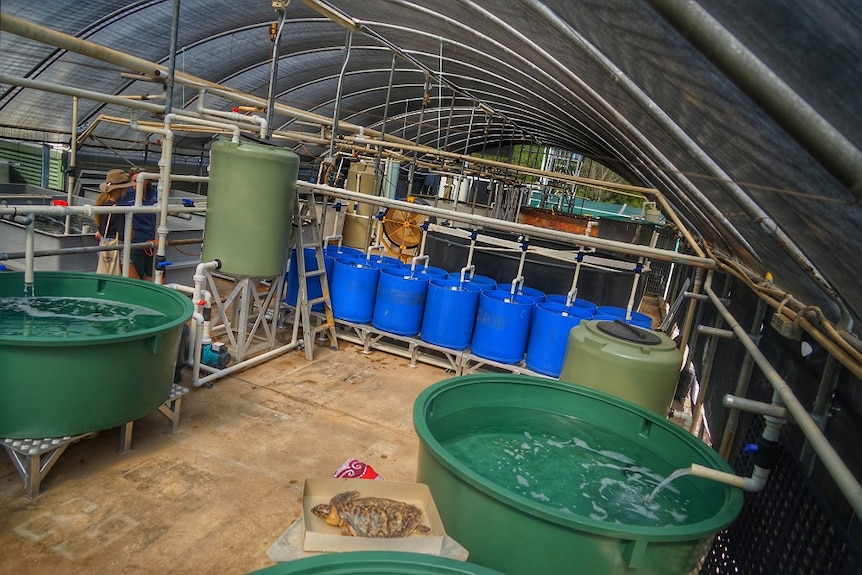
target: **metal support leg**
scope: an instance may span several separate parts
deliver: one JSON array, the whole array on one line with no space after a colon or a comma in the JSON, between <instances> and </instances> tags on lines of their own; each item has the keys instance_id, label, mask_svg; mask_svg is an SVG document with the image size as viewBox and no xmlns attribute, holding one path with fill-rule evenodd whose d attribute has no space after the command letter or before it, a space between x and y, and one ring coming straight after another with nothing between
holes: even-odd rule
<instances>
[{"instance_id":1,"label":"metal support leg","mask_svg":"<svg viewBox=\"0 0 862 575\"><path fill-rule=\"evenodd\" d=\"M189 388L173 383L169 397L163 404L158 407L158 412L165 416L169 421L169 426L165 433L172 433L178 429L181 410L182 397L189 392ZM120 427L121 439L120 454L125 455L131 450L131 442L134 422L129 422Z\"/></svg>"},{"instance_id":2,"label":"metal support leg","mask_svg":"<svg viewBox=\"0 0 862 575\"><path fill-rule=\"evenodd\" d=\"M53 438L31 439L4 439L0 440L10 457L17 471L24 481L25 495L31 499L39 495L41 482L69 445L84 438L95 434L91 433L78 435Z\"/></svg>"}]
</instances>

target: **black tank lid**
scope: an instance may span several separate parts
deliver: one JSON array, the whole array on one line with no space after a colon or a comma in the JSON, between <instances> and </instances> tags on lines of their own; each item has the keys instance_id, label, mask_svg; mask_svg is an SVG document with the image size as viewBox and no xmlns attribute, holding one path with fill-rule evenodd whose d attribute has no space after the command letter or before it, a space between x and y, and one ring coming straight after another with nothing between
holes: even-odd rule
<instances>
[{"instance_id":1,"label":"black tank lid","mask_svg":"<svg viewBox=\"0 0 862 575\"><path fill-rule=\"evenodd\" d=\"M604 333L625 341L635 343L642 345L659 345L662 341L660 337L651 331L635 326L631 325L620 319L612 321L599 321L596 326L600 331Z\"/></svg>"}]
</instances>

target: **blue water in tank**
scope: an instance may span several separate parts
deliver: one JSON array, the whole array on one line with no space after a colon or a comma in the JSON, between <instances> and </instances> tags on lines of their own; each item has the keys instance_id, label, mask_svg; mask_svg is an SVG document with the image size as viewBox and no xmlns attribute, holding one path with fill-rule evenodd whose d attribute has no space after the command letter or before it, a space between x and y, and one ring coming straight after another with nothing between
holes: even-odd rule
<instances>
[{"instance_id":1,"label":"blue water in tank","mask_svg":"<svg viewBox=\"0 0 862 575\"><path fill-rule=\"evenodd\" d=\"M480 294L483 290L480 284L472 283L462 283L457 279L432 279L429 283L421 329L421 338L429 343L457 350L463 350L470 346L476 318Z\"/></svg>"},{"instance_id":2,"label":"blue water in tank","mask_svg":"<svg viewBox=\"0 0 862 575\"><path fill-rule=\"evenodd\" d=\"M626 316L626 308L611 306L599 306L596 312L596 316L592 319L607 319L612 321L614 319L621 319L625 320ZM639 312L631 311L631 318L627 323L648 329L652 329L652 318Z\"/></svg>"},{"instance_id":3,"label":"blue water in tank","mask_svg":"<svg viewBox=\"0 0 862 575\"><path fill-rule=\"evenodd\" d=\"M343 257L335 260L333 267L331 298L333 314L336 318L357 323L369 323L372 319L381 265L361 258Z\"/></svg>"},{"instance_id":4,"label":"blue water in tank","mask_svg":"<svg viewBox=\"0 0 862 575\"><path fill-rule=\"evenodd\" d=\"M498 286L495 280L486 276L474 274L472 277L465 275L464 283L470 283L479 287L483 290L494 289ZM447 275L447 278L460 281L460 272L452 272Z\"/></svg>"},{"instance_id":5,"label":"blue water in tank","mask_svg":"<svg viewBox=\"0 0 862 575\"><path fill-rule=\"evenodd\" d=\"M596 313L597 305L590 301L580 298L576 298L572 303L573 306L590 310L593 315ZM545 297L545 301L551 301L556 303L565 304L568 295L558 294L547 294Z\"/></svg>"},{"instance_id":6,"label":"blue water in tank","mask_svg":"<svg viewBox=\"0 0 862 575\"><path fill-rule=\"evenodd\" d=\"M581 321L592 317L592 310L587 308L572 306L567 307L562 303L545 301L536 305L533 315L525 362L529 369L542 374L558 378L562 370L570 330L578 325Z\"/></svg>"},{"instance_id":7,"label":"blue water in tank","mask_svg":"<svg viewBox=\"0 0 862 575\"><path fill-rule=\"evenodd\" d=\"M474 355L495 361L512 364L519 362L524 358L535 299L520 295L510 295L508 291L494 290L486 290L481 293L474 332L470 349Z\"/></svg>"},{"instance_id":8,"label":"blue water in tank","mask_svg":"<svg viewBox=\"0 0 862 575\"><path fill-rule=\"evenodd\" d=\"M391 333L404 336L412 336L418 334L420 330L424 311L426 295L430 278L429 274L420 274L418 267L413 275L408 267L387 267L380 270L372 320L372 325L381 330Z\"/></svg>"},{"instance_id":9,"label":"blue water in tank","mask_svg":"<svg viewBox=\"0 0 862 575\"><path fill-rule=\"evenodd\" d=\"M295 248L291 250L289 269L286 275L287 286L284 302L292 306L296 306L298 295L299 286L298 273L298 268ZM322 297L322 290L320 282L320 276L306 279L309 300ZM304 261L306 272L318 270L315 248L304 248ZM321 312L325 309L321 302L312 306L313 311Z\"/></svg>"}]
</instances>

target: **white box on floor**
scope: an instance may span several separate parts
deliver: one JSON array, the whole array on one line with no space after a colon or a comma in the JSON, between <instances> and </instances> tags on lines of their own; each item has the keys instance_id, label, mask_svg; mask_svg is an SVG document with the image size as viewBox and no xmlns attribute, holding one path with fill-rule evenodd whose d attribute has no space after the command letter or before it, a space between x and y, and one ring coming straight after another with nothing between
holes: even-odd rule
<instances>
[{"instance_id":1,"label":"white box on floor","mask_svg":"<svg viewBox=\"0 0 862 575\"><path fill-rule=\"evenodd\" d=\"M446 533L428 487L424 484L404 482L355 479L323 478L310 478L305 480L303 495L303 519L305 530L302 548L306 551L334 552L366 550L389 551L404 551L440 555ZM357 491L360 497L375 497L391 499L416 506L422 511L422 524L430 528L430 532L426 534L414 533L406 537L391 538L379 537L358 537L343 534L340 527L330 525L311 511L317 504L328 504L332 497L347 491Z\"/></svg>"}]
</instances>

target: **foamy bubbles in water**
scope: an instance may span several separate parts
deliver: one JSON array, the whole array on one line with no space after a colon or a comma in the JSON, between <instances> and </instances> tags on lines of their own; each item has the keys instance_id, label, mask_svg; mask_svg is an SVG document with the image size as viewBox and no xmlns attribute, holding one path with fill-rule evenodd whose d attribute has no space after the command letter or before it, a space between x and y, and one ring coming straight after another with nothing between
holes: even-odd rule
<instances>
[{"instance_id":1,"label":"foamy bubbles in water","mask_svg":"<svg viewBox=\"0 0 862 575\"><path fill-rule=\"evenodd\" d=\"M15 298L0 298L0 335L7 336L63 338L86 337L121 334L146 329L164 324L167 318L164 314L142 306L94 298L51 297Z\"/></svg>"},{"instance_id":2,"label":"foamy bubbles in water","mask_svg":"<svg viewBox=\"0 0 862 575\"><path fill-rule=\"evenodd\" d=\"M509 429L499 425L475 429L476 433L461 434L444 443L450 452L476 472L509 491L568 514L625 525L646 526L661 526L685 524L689 517L690 494L683 493L674 485L668 485L650 501L647 497L665 477L645 464L638 461L641 449L625 439L605 431L595 430L579 421L571 424L572 437L564 437L536 428ZM554 432L561 432L560 425L554 425ZM637 459L626 453L639 453Z\"/></svg>"}]
</instances>

